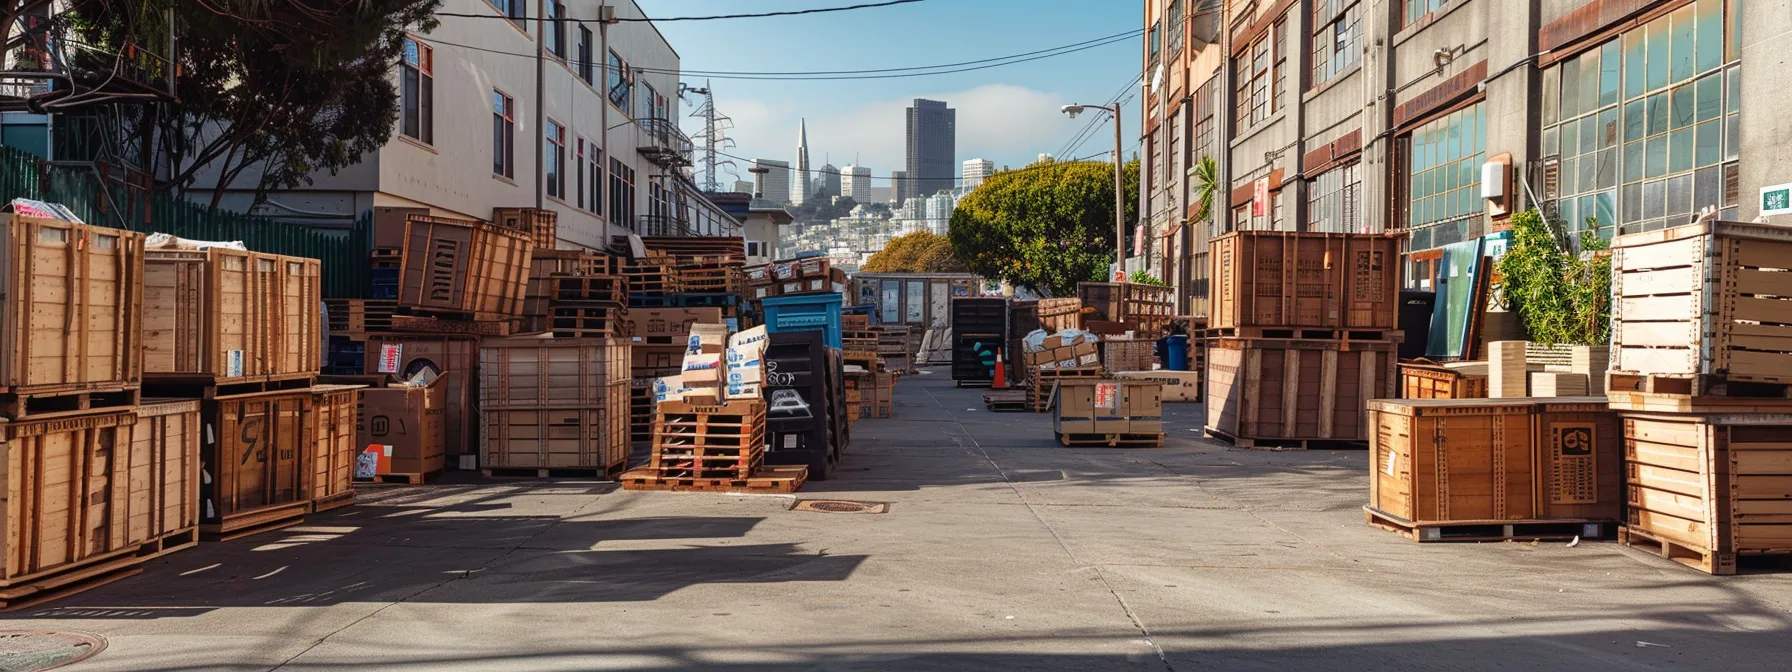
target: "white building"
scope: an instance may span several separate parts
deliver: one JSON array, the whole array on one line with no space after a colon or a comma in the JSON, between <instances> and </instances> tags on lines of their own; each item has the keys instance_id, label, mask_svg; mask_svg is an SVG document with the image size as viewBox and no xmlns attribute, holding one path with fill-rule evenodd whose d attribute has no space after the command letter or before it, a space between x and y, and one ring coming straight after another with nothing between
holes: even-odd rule
<instances>
[{"instance_id":1,"label":"white building","mask_svg":"<svg viewBox=\"0 0 1792 672\"><path fill-rule=\"evenodd\" d=\"M754 176L753 192L756 197L780 204L792 201L791 186L791 168L789 162L766 159L755 159L752 163L751 171Z\"/></svg>"},{"instance_id":2,"label":"white building","mask_svg":"<svg viewBox=\"0 0 1792 672\"><path fill-rule=\"evenodd\" d=\"M840 170L841 180L841 195L849 197L859 203L871 203L871 172L869 168L855 165L848 165Z\"/></svg>"},{"instance_id":3,"label":"white building","mask_svg":"<svg viewBox=\"0 0 1792 672\"><path fill-rule=\"evenodd\" d=\"M754 183L746 180L735 180L732 184L731 193L754 194Z\"/></svg>"},{"instance_id":4,"label":"white building","mask_svg":"<svg viewBox=\"0 0 1792 672\"><path fill-rule=\"evenodd\" d=\"M995 171L993 161L979 158L973 158L962 163L961 188L962 192L968 192L974 189Z\"/></svg>"},{"instance_id":5,"label":"white building","mask_svg":"<svg viewBox=\"0 0 1792 672\"><path fill-rule=\"evenodd\" d=\"M956 199L954 195L947 193L939 193L925 199L925 216L927 230L939 235L946 235L949 226L952 213L955 209Z\"/></svg>"},{"instance_id":6,"label":"white building","mask_svg":"<svg viewBox=\"0 0 1792 672\"><path fill-rule=\"evenodd\" d=\"M632 0L609 3L620 23L599 23L600 3L547 3L575 21L544 21L536 12L537 3L443 0L439 24L432 32L411 34L392 76L401 99L391 141L335 175L316 174L312 184L270 194L269 200L284 211L354 215L376 211L376 238L403 218L382 218L380 208L408 208L452 218L491 219L494 208L537 207L555 211L561 246L626 249L628 235L739 235L740 223L706 200L690 180L691 142L677 127L680 57ZM254 176L238 177L223 207L245 210L253 201ZM538 92L534 57L540 37L548 53ZM492 20L508 11L515 12L513 21Z\"/></svg>"}]
</instances>

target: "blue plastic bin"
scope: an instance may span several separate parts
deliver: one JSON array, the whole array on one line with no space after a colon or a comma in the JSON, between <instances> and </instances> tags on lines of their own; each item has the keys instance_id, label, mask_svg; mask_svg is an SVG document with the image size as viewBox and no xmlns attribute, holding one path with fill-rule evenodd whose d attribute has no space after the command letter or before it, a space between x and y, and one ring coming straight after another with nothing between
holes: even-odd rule
<instances>
[{"instance_id":1,"label":"blue plastic bin","mask_svg":"<svg viewBox=\"0 0 1792 672\"><path fill-rule=\"evenodd\" d=\"M843 296L838 293L819 294L764 298L761 302L764 312L764 322L769 333L779 333L803 331L822 331L828 347L842 348L842 314Z\"/></svg>"},{"instance_id":2,"label":"blue plastic bin","mask_svg":"<svg viewBox=\"0 0 1792 672\"><path fill-rule=\"evenodd\" d=\"M1189 358L1189 337L1185 335L1172 335L1164 338L1165 348L1165 354L1163 364L1163 368L1167 370L1180 371L1187 370Z\"/></svg>"}]
</instances>

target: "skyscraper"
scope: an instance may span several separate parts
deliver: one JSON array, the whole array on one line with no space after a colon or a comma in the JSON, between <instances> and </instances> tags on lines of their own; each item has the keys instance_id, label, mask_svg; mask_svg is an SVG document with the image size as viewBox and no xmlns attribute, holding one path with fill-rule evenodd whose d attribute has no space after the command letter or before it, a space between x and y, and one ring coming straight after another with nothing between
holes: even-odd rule
<instances>
[{"instance_id":1,"label":"skyscraper","mask_svg":"<svg viewBox=\"0 0 1792 672\"><path fill-rule=\"evenodd\" d=\"M754 177L754 192L758 197L780 204L791 201L792 181L790 163L783 161L764 159L755 159L752 166ZM761 168L765 172L759 172Z\"/></svg>"},{"instance_id":2,"label":"skyscraper","mask_svg":"<svg viewBox=\"0 0 1792 672\"><path fill-rule=\"evenodd\" d=\"M859 203L871 203L871 172L869 168L855 165L849 165L841 170L841 195L849 197Z\"/></svg>"},{"instance_id":3,"label":"skyscraper","mask_svg":"<svg viewBox=\"0 0 1792 672\"><path fill-rule=\"evenodd\" d=\"M824 199L841 195L842 176L840 170L830 163L826 163L815 171L812 193L812 198Z\"/></svg>"},{"instance_id":4,"label":"skyscraper","mask_svg":"<svg viewBox=\"0 0 1792 672\"><path fill-rule=\"evenodd\" d=\"M810 171L806 130L806 119L801 119L799 123L799 142L797 148L796 160L790 182L790 194L789 201L795 205L802 205L811 193L811 181L816 177Z\"/></svg>"},{"instance_id":5,"label":"skyscraper","mask_svg":"<svg viewBox=\"0 0 1792 672\"><path fill-rule=\"evenodd\" d=\"M952 190L955 185L955 173L958 165L955 155L955 111L942 101L914 99L912 106L907 109L907 160L906 167L908 191L905 196L927 196L942 190Z\"/></svg>"},{"instance_id":6,"label":"skyscraper","mask_svg":"<svg viewBox=\"0 0 1792 672\"><path fill-rule=\"evenodd\" d=\"M963 162L962 177L962 191L968 192L976 188L986 178L995 171L993 161L977 158Z\"/></svg>"},{"instance_id":7,"label":"skyscraper","mask_svg":"<svg viewBox=\"0 0 1792 672\"><path fill-rule=\"evenodd\" d=\"M891 185L892 193L890 199L893 203L899 204L909 197L908 174L906 171L892 171L891 178Z\"/></svg>"}]
</instances>

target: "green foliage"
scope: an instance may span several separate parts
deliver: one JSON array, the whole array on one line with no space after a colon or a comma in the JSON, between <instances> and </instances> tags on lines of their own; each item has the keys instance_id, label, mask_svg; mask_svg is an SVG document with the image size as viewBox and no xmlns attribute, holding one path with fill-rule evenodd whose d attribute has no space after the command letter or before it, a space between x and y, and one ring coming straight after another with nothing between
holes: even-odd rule
<instances>
[{"instance_id":1,"label":"green foliage","mask_svg":"<svg viewBox=\"0 0 1792 672\"><path fill-rule=\"evenodd\" d=\"M1196 213L1191 221L1206 223L1211 216L1213 205L1220 190L1216 162L1212 156L1202 156L1190 170L1191 182L1195 190L1193 199L1196 206Z\"/></svg>"},{"instance_id":2,"label":"green foliage","mask_svg":"<svg viewBox=\"0 0 1792 672\"><path fill-rule=\"evenodd\" d=\"M1579 243L1587 258L1574 254L1561 227L1546 220L1536 209L1516 213L1512 219L1512 240L1504 256L1498 262L1497 267L1502 277L1505 301L1516 309L1532 340L1546 344L1594 345L1608 343L1610 323L1611 259L1604 251L1610 244L1591 230L1581 232Z\"/></svg>"},{"instance_id":3,"label":"green foliage","mask_svg":"<svg viewBox=\"0 0 1792 672\"><path fill-rule=\"evenodd\" d=\"M358 162L390 140L399 114L398 93L392 77L407 29L425 33L434 28L438 0L384 0L281 2L262 0L93 0L75 4L73 22L82 42L100 45L135 44L156 54L166 51L168 9L177 25L178 100L161 107L158 114L127 119L126 133L134 143L147 138L175 171L163 171L156 189L210 188L216 198L239 177L253 174L258 192L309 184L315 171L335 172ZM89 56L76 64L76 70L102 74L113 68L112 59ZM437 93L436 104L439 109L464 104ZM218 175L217 183L194 184L200 174Z\"/></svg>"},{"instance_id":4,"label":"green foliage","mask_svg":"<svg viewBox=\"0 0 1792 672\"><path fill-rule=\"evenodd\" d=\"M883 249L870 257L862 267L861 271L874 273L907 272L930 273L949 272L963 272L966 268L953 255L949 240L945 237L926 231L917 231L891 240Z\"/></svg>"},{"instance_id":5,"label":"green foliage","mask_svg":"<svg viewBox=\"0 0 1792 672\"><path fill-rule=\"evenodd\" d=\"M1168 288L1169 284L1142 270L1134 270L1129 277L1130 282L1137 284L1142 284Z\"/></svg>"},{"instance_id":6,"label":"green foliage","mask_svg":"<svg viewBox=\"0 0 1792 672\"><path fill-rule=\"evenodd\" d=\"M1033 164L1025 169L995 173L962 200L952 215L949 234L953 251L971 272L1056 296L1070 295L1078 282L1103 279L1114 256L1114 180L1112 163L1059 161ZM1124 165L1124 201L1126 229L1130 232L1137 223L1138 161Z\"/></svg>"}]
</instances>

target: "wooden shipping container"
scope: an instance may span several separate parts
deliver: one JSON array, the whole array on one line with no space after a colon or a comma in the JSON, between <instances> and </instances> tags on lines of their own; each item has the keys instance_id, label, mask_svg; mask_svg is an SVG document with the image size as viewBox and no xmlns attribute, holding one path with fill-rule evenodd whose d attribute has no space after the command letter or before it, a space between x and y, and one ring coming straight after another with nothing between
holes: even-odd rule
<instances>
[{"instance_id":1,"label":"wooden shipping container","mask_svg":"<svg viewBox=\"0 0 1792 672\"><path fill-rule=\"evenodd\" d=\"M525 207L515 208L493 208L492 221L497 225L523 232L530 237L536 250L554 250L557 246L557 212L549 209Z\"/></svg>"},{"instance_id":2,"label":"wooden shipping container","mask_svg":"<svg viewBox=\"0 0 1792 672\"><path fill-rule=\"evenodd\" d=\"M631 376L630 342L621 338L553 339L532 338L485 339L480 346L480 409L487 410L566 408L598 408L603 406L615 383L629 383Z\"/></svg>"},{"instance_id":3,"label":"wooden shipping container","mask_svg":"<svg viewBox=\"0 0 1792 672\"><path fill-rule=\"evenodd\" d=\"M1739 556L1792 554L1792 414L1674 415L1623 414L1627 514L1621 540L1630 545L1645 548L1710 574L1735 574Z\"/></svg>"},{"instance_id":4,"label":"wooden shipping container","mask_svg":"<svg viewBox=\"0 0 1792 672\"><path fill-rule=\"evenodd\" d=\"M143 234L16 215L0 215L6 222L0 229L0 348L0 392L24 395L97 390L135 389L141 383Z\"/></svg>"},{"instance_id":5,"label":"wooden shipping container","mask_svg":"<svg viewBox=\"0 0 1792 672\"><path fill-rule=\"evenodd\" d=\"M129 536L141 536L145 539L179 537L189 543L197 541L196 533L200 518L200 452L202 427L201 402L197 400L157 400L146 400L134 410L136 417L130 454L130 497L133 502L148 502L143 506L132 506Z\"/></svg>"},{"instance_id":6,"label":"wooden shipping container","mask_svg":"<svg viewBox=\"0 0 1792 672\"><path fill-rule=\"evenodd\" d=\"M1439 527L1493 522L1610 521L1619 517L1622 477L1619 464L1617 419L1600 397L1561 398L1376 400L1368 404L1372 424L1370 508L1387 522L1411 532ZM1447 536L1438 532L1418 539L1431 540Z\"/></svg>"},{"instance_id":7,"label":"wooden shipping container","mask_svg":"<svg viewBox=\"0 0 1792 672\"><path fill-rule=\"evenodd\" d=\"M1117 283L1083 282L1078 284L1078 309L1088 320L1119 323L1125 325L1125 330L1134 330L1150 336L1156 336L1174 315L1173 288L1127 282ZM1060 303L1054 310L1063 311Z\"/></svg>"},{"instance_id":8,"label":"wooden shipping container","mask_svg":"<svg viewBox=\"0 0 1792 672\"><path fill-rule=\"evenodd\" d=\"M314 377L321 367L320 261L313 259L218 248L202 250L160 249L146 251L143 278L143 368L149 380L198 380L221 384Z\"/></svg>"},{"instance_id":9,"label":"wooden shipping container","mask_svg":"<svg viewBox=\"0 0 1792 672\"><path fill-rule=\"evenodd\" d=\"M1488 365L1484 362L1465 362L1442 365L1409 362L1400 364L1401 384L1401 399L1469 399L1488 398Z\"/></svg>"},{"instance_id":10,"label":"wooden shipping container","mask_svg":"<svg viewBox=\"0 0 1792 672\"><path fill-rule=\"evenodd\" d=\"M406 380L425 368L433 370L443 377L446 388L446 407L444 415L444 450L448 456L478 455L477 392L478 380L475 374L478 361L480 339L471 336L370 334L366 345L366 372L370 374L393 374ZM387 354L393 355L388 362Z\"/></svg>"},{"instance_id":11,"label":"wooden shipping container","mask_svg":"<svg viewBox=\"0 0 1792 672\"><path fill-rule=\"evenodd\" d=\"M311 512L323 511L354 503L353 479L355 463L360 449L357 433L357 418L362 385L320 385L312 388L312 405L305 428L308 434L305 444L308 448L302 457L306 463L309 497L312 503Z\"/></svg>"},{"instance_id":12,"label":"wooden shipping container","mask_svg":"<svg viewBox=\"0 0 1792 672\"><path fill-rule=\"evenodd\" d=\"M1358 341L1214 338L1207 341L1207 432L1231 439L1238 444L1319 441L1365 441L1368 436L1366 401L1393 397L1396 391L1395 341Z\"/></svg>"},{"instance_id":13,"label":"wooden shipping container","mask_svg":"<svg viewBox=\"0 0 1792 672\"><path fill-rule=\"evenodd\" d=\"M611 384L604 407L579 409L487 410L481 412L481 468L485 471L519 469L592 471L601 476L619 473L626 465L631 447L629 433L629 382Z\"/></svg>"},{"instance_id":14,"label":"wooden shipping container","mask_svg":"<svg viewBox=\"0 0 1792 672\"><path fill-rule=\"evenodd\" d=\"M1792 308L1792 240L1792 227L1731 222L1711 222L1620 236L1613 241L1614 291L1618 297L1613 313L1611 370L1680 381L1680 389L1673 389L1662 380L1635 389L1703 396L1723 382L1792 383Z\"/></svg>"},{"instance_id":15,"label":"wooden shipping container","mask_svg":"<svg viewBox=\"0 0 1792 672\"><path fill-rule=\"evenodd\" d=\"M412 215L406 218L407 232L400 273L399 305L404 308L482 321L506 320L522 314L534 243L529 234L487 222Z\"/></svg>"},{"instance_id":16,"label":"wooden shipping container","mask_svg":"<svg viewBox=\"0 0 1792 672\"><path fill-rule=\"evenodd\" d=\"M310 389L292 391L266 392L206 401L201 461L207 478L202 480L202 531L228 538L299 522L310 507L309 460L302 457L310 452L308 426L314 401Z\"/></svg>"},{"instance_id":17,"label":"wooden shipping container","mask_svg":"<svg viewBox=\"0 0 1792 672\"><path fill-rule=\"evenodd\" d=\"M1213 285L1208 327L1227 331L1250 327L1278 329L1397 330L1401 268L1398 237L1389 235L1266 231L1241 231L1214 237L1208 245Z\"/></svg>"}]
</instances>

